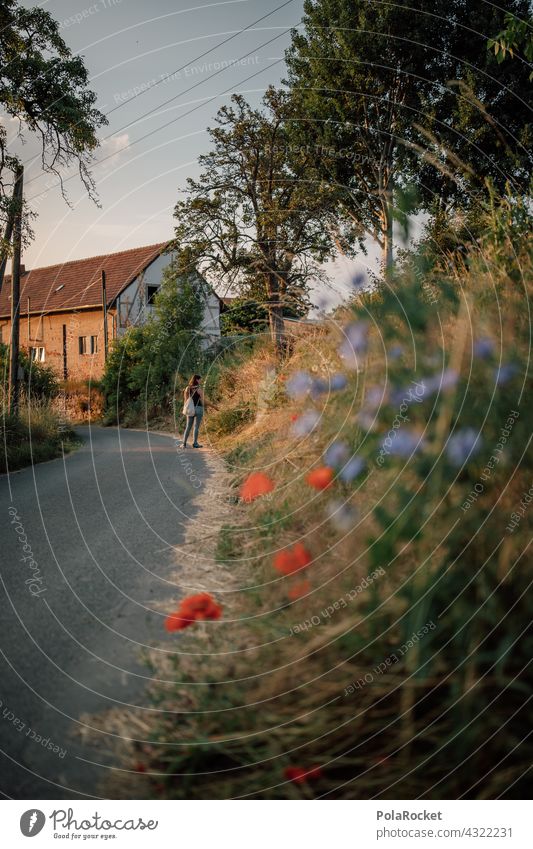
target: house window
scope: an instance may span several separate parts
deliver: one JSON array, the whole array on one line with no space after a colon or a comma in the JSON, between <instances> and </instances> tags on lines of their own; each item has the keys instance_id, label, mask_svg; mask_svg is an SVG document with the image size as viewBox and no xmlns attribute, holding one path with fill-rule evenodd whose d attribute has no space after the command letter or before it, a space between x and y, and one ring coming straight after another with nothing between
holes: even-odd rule
<instances>
[{"instance_id":1,"label":"house window","mask_svg":"<svg viewBox=\"0 0 533 849\"><path fill-rule=\"evenodd\" d=\"M96 354L98 350L98 338L95 334L91 336L79 336L79 355L89 355Z\"/></svg>"},{"instance_id":2,"label":"house window","mask_svg":"<svg viewBox=\"0 0 533 849\"><path fill-rule=\"evenodd\" d=\"M30 358L32 362L43 363L45 362L45 347L30 347Z\"/></svg>"},{"instance_id":3,"label":"house window","mask_svg":"<svg viewBox=\"0 0 533 849\"><path fill-rule=\"evenodd\" d=\"M146 299L148 305L153 305L155 297L160 287L156 285L148 285L146 292L147 292Z\"/></svg>"}]
</instances>

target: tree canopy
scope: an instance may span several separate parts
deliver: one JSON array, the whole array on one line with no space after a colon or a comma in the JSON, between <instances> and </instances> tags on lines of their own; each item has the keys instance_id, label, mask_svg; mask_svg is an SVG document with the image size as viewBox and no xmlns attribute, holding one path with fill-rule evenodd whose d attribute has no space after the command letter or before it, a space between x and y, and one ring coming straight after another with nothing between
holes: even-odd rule
<instances>
[{"instance_id":1,"label":"tree canopy","mask_svg":"<svg viewBox=\"0 0 533 849\"><path fill-rule=\"evenodd\" d=\"M61 185L63 169L73 164L77 166L81 180L91 196L95 198L94 184L89 169L91 153L98 145L96 130L108 121L95 106L96 94L88 88L88 73L82 57L74 56L60 34L58 24L49 13L41 8L23 8L14 0L0 0L0 107L5 117L16 122L18 138L23 143L28 136L38 139L40 149L40 163L44 171L56 175ZM8 149L5 121L0 120L0 226L4 228L11 201L14 177L20 162L19 155Z\"/></svg>"},{"instance_id":2,"label":"tree canopy","mask_svg":"<svg viewBox=\"0 0 533 849\"><path fill-rule=\"evenodd\" d=\"M430 209L437 196L440 203L469 205L490 179L502 191L509 180L518 191L526 187L529 174L528 150L531 134L530 113L523 98L530 68L522 61L499 66L493 51L488 51L489 38L504 27L506 10L520 17L529 17L529 0L510 0L504 9L478 0L410 0L409 4L368 3L364 0L306 0L302 31L293 31L292 44L287 54L288 78L300 120L292 125L294 138L307 138L315 152L314 165L324 179L337 188L342 213L382 247L385 267L392 261L392 229L395 191L416 183L420 207Z\"/></svg>"},{"instance_id":3,"label":"tree canopy","mask_svg":"<svg viewBox=\"0 0 533 849\"><path fill-rule=\"evenodd\" d=\"M312 165L312 157L306 147L291 145L287 127L294 116L292 100L286 93L269 88L264 98L263 109L253 109L242 96L234 95L230 106L224 106L218 113L215 127L208 130L213 148L199 159L202 171L198 180L188 179L185 199L179 201L175 208L177 246L188 249L197 266L214 282L240 294L253 293L253 297L266 303L272 337L279 346L283 335L283 310L306 310L309 281L321 274L317 263L331 255L334 249L334 232L338 225L334 213L333 195L329 187L316 173Z\"/></svg>"}]
</instances>

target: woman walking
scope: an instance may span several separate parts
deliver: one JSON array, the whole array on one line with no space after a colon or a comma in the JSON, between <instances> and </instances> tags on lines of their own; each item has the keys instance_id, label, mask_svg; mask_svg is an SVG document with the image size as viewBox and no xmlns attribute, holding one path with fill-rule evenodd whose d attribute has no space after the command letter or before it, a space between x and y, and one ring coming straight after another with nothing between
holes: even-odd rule
<instances>
[{"instance_id":1,"label":"woman walking","mask_svg":"<svg viewBox=\"0 0 533 849\"><path fill-rule=\"evenodd\" d=\"M193 444L192 448L200 448L203 446L198 443L199 430L204 414L204 399L202 387L200 386L201 376L196 374L191 377L188 385L184 391L184 405L183 412L187 419L187 422L184 434L182 448L187 448L187 442L194 424Z\"/></svg>"}]
</instances>

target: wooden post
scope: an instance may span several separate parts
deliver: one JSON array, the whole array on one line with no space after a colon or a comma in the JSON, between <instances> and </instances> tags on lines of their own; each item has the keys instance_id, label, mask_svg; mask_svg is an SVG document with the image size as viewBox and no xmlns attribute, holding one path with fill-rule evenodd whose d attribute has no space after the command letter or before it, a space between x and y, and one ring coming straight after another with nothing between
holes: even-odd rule
<instances>
[{"instance_id":1,"label":"wooden post","mask_svg":"<svg viewBox=\"0 0 533 849\"><path fill-rule=\"evenodd\" d=\"M104 270L102 270L102 300L103 312L104 328L103 326L104 334L104 362L108 361L107 360L108 352L108 334L107 311L106 281L106 275Z\"/></svg>"},{"instance_id":2,"label":"wooden post","mask_svg":"<svg viewBox=\"0 0 533 849\"><path fill-rule=\"evenodd\" d=\"M62 342L63 364L63 377L65 381L68 379L67 349L67 325L63 323L62 328Z\"/></svg>"},{"instance_id":3,"label":"wooden post","mask_svg":"<svg viewBox=\"0 0 533 849\"><path fill-rule=\"evenodd\" d=\"M18 410L19 396L19 354L20 290L20 271L22 227L23 177L23 165L17 167L14 195L15 214L13 228L13 246L11 300L11 336L9 382L9 407L11 415L16 415Z\"/></svg>"},{"instance_id":4,"label":"wooden post","mask_svg":"<svg viewBox=\"0 0 533 849\"><path fill-rule=\"evenodd\" d=\"M10 243L12 238L15 215L16 207L15 203L17 187L15 182L12 200L9 209L3 240L4 244L1 251L0 270L0 291L1 293L6 268Z\"/></svg>"}]
</instances>

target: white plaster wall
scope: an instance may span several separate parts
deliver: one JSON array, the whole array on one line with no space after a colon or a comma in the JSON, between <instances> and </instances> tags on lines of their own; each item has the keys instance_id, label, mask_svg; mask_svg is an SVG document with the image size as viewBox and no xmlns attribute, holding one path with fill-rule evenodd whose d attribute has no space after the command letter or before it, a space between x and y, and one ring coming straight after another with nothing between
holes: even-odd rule
<instances>
[{"instance_id":1,"label":"white plaster wall","mask_svg":"<svg viewBox=\"0 0 533 849\"><path fill-rule=\"evenodd\" d=\"M117 330L119 336L123 335L128 327L144 322L153 311L153 307L145 303L147 285L161 285L163 278L163 270L171 262L171 254L158 256L150 265L143 274L139 275L121 294L117 300L117 313L118 317ZM206 290L206 303L201 328L207 338L205 344L207 346L220 337L220 302L209 286Z\"/></svg>"}]
</instances>

